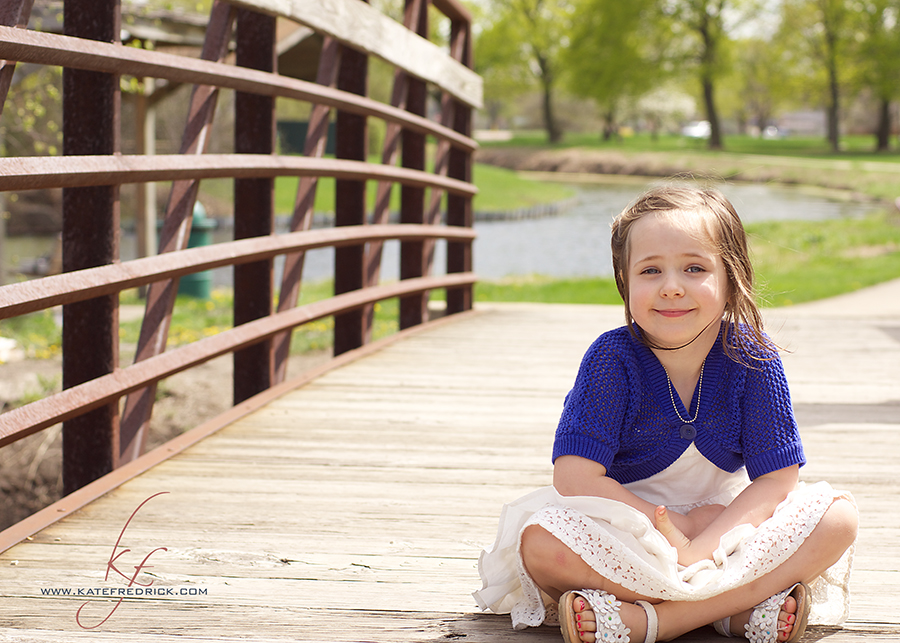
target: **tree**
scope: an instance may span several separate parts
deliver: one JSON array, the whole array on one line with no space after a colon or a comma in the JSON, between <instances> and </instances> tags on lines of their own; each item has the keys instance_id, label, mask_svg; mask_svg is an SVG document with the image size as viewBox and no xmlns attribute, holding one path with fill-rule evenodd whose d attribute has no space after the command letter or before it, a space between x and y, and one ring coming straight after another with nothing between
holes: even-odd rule
<instances>
[{"instance_id":1,"label":"tree","mask_svg":"<svg viewBox=\"0 0 900 643\"><path fill-rule=\"evenodd\" d=\"M709 143L710 149L722 149L723 145L721 125L715 95L716 82L727 67L727 61L725 57L725 46L729 38L726 26L726 15L731 14L737 16L737 10L741 7L740 0L661 0L662 12L671 18L676 32L683 34L682 45L683 50L682 55L684 62L692 63L696 70L702 93L706 116L711 128Z\"/></svg>"},{"instance_id":2,"label":"tree","mask_svg":"<svg viewBox=\"0 0 900 643\"><path fill-rule=\"evenodd\" d=\"M735 59L734 88L733 93L739 103L738 111L743 122L750 123L763 130L770 125L777 109L789 101L790 93L790 85L786 81L784 52L776 41L759 37L751 37L735 41L736 54Z\"/></svg>"},{"instance_id":3,"label":"tree","mask_svg":"<svg viewBox=\"0 0 900 643\"><path fill-rule=\"evenodd\" d=\"M898 84L900 74L900 0L870 0L859 5L861 11L860 34L854 41L858 46L858 61L861 67L862 82L872 89L879 102L878 123L875 134L877 151L885 151L889 149L892 126L891 119L891 103L900 91Z\"/></svg>"},{"instance_id":4,"label":"tree","mask_svg":"<svg viewBox=\"0 0 900 643\"><path fill-rule=\"evenodd\" d=\"M561 57L566 77L566 83L572 93L596 101L604 119L604 140L608 140L617 130L619 114L625 102L634 101L654 86L665 72L660 57L662 30L655 28L661 23L656 17L656 0L632 0L626 3L619 0L580 0L576 5L576 18L573 22L570 44Z\"/></svg>"},{"instance_id":5,"label":"tree","mask_svg":"<svg viewBox=\"0 0 900 643\"><path fill-rule=\"evenodd\" d=\"M569 0L490 0L485 12L494 18L478 36L479 49L476 58L478 69L487 71L485 61L478 58L487 55L492 66L491 73L505 73L507 78L531 77L538 84L542 97L542 112L545 131L550 142L558 142L562 137L562 131L554 112L553 95L557 89L560 73L560 55L568 40L568 33L573 7Z\"/></svg>"},{"instance_id":6,"label":"tree","mask_svg":"<svg viewBox=\"0 0 900 643\"><path fill-rule=\"evenodd\" d=\"M824 70L825 78L820 81L824 86L825 92L827 139L832 149L837 152L840 147L840 132L839 128L842 78L850 43L853 37L852 20L853 12L846 0L785 0L782 27L782 36L811 61L810 77L820 77L819 70Z\"/></svg>"}]
</instances>

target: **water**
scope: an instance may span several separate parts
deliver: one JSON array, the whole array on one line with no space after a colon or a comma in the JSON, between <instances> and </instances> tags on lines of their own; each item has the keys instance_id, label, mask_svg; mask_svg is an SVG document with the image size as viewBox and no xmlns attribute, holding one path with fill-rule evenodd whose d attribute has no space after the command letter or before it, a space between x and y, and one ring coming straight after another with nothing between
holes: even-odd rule
<instances>
[{"instance_id":1,"label":"water","mask_svg":"<svg viewBox=\"0 0 900 643\"><path fill-rule=\"evenodd\" d=\"M609 245L611 223L614 217L651 184L649 180L645 183L609 184L581 188L581 203L558 217L526 221L476 223L478 235L474 249L475 269L481 278L489 279L532 274L558 277L612 276L612 260ZM761 184L736 185L736 183L717 186L732 203L744 222L751 223L769 220L817 220L861 216L877 208L874 204L835 201L801 189Z\"/></svg>"},{"instance_id":2,"label":"water","mask_svg":"<svg viewBox=\"0 0 900 643\"><path fill-rule=\"evenodd\" d=\"M478 222L475 226L478 237L474 243L475 270L482 279L498 279L509 276L534 274L555 277L610 276L612 272L609 238L610 222L626 205L652 184L632 181L580 187L580 202L561 215L531 220ZM802 189L762 184L723 184L718 187L732 202L746 224L760 221L793 219L814 220L861 216L879 207L872 204L829 200L823 196ZM51 252L55 241L52 237L14 237L6 240L5 252L7 267L17 267L21 262ZM307 252L303 277L313 281L332 277L334 249L326 248ZM385 243L383 254L382 279L395 280L399 278L399 241ZM135 257L134 234L123 233L121 253L124 260ZM446 260L446 243L437 242L435 258L436 274L443 274ZM213 282L215 286L230 286L232 269L224 268L214 271ZM214 243L231 239L231 231L221 230L213 234ZM280 261L276 260L276 284L280 281Z\"/></svg>"}]
</instances>

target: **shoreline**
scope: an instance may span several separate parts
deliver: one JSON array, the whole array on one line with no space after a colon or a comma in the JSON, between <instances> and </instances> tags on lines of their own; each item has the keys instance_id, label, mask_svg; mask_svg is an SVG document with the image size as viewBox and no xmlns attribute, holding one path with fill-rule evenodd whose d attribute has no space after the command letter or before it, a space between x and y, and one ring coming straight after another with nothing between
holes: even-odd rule
<instances>
[{"instance_id":1,"label":"shoreline","mask_svg":"<svg viewBox=\"0 0 900 643\"><path fill-rule=\"evenodd\" d=\"M900 195L900 164L887 162L811 159L740 154L719 154L656 152L627 153L617 150L602 150L581 148L545 149L521 147L482 147L476 154L476 162L513 170L538 180L582 184L610 182L646 182L658 179L685 177L716 182L775 183L797 188L809 193L841 201L861 201L897 207Z\"/></svg>"}]
</instances>

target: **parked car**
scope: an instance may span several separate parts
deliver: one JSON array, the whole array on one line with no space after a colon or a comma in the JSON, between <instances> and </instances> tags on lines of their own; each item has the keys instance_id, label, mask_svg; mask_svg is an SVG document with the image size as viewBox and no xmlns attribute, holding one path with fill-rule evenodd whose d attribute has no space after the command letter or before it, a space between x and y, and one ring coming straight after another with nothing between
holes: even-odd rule
<instances>
[{"instance_id":1,"label":"parked car","mask_svg":"<svg viewBox=\"0 0 900 643\"><path fill-rule=\"evenodd\" d=\"M711 127L709 121L692 121L683 127L681 131L683 136L691 138L709 138L711 134Z\"/></svg>"}]
</instances>

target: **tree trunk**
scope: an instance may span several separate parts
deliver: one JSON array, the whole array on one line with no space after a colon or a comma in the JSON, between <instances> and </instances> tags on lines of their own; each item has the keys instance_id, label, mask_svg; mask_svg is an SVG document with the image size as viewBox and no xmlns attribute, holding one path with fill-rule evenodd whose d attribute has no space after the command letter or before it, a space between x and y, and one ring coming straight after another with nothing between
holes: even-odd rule
<instances>
[{"instance_id":1,"label":"tree trunk","mask_svg":"<svg viewBox=\"0 0 900 643\"><path fill-rule=\"evenodd\" d=\"M713 80L706 74L702 80L704 99L707 117L710 124L710 137L708 147L712 150L719 150L723 149L721 130L720 123L714 97L714 89Z\"/></svg>"},{"instance_id":2,"label":"tree trunk","mask_svg":"<svg viewBox=\"0 0 900 643\"><path fill-rule=\"evenodd\" d=\"M607 142L613 139L613 137L618 137L618 128L616 114L614 109L610 108L603 114L604 122L602 141Z\"/></svg>"},{"instance_id":3,"label":"tree trunk","mask_svg":"<svg viewBox=\"0 0 900 643\"><path fill-rule=\"evenodd\" d=\"M839 117L840 115L840 92L836 56L836 44L833 36L828 39L828 49L829 53L828 60L829 96L829 102L827 110L827 135L832 151L838 152L840 148Z\"/></svg>"},{"instance_id":4,"label":"tree trunk","mask_svg":"<svg viewBox=\"0 0 900 643\"><path fill-rule=\"evenodd\" d=\"M889 150L891 129L891 116L890 109L891 103L889 98L882 98L880 103L879 118L876 134L876 151L881 152L885 152Z\"/></svg>"},{"instance_id":5,"label":"tree trunk","mask_svg":"<svg viewBox=\"0 0 900 643\"><path fill-rule=\"evenodd\" d=\"M540 66L542 71L541 78L543 89L543 114L545 130L550 143L558 143L562 138L562 132L555 118L552 100L553 88L553 73L548 69L543 60L540 60Z\"/></svg>"},{"instance_id":6,"label":"tree trunk","mask_svg":"<svg viewBox=\"0 0 900 643\"><path fill-rule=\"evenodd\" d=\"M700 18L698 28L703 44L703 50L701 56L701 81L707 118L710 124L710 136L708 146L711 150L723 150L723 144L720 123L715 103L714 90L714 71L717 61L717 40L713 31L715 27L713 17L708 13L703 12Z\"/></svg>"}]
</instances>

